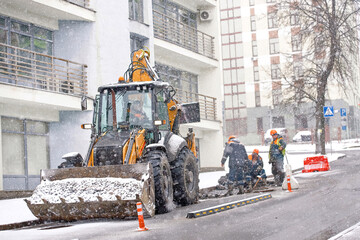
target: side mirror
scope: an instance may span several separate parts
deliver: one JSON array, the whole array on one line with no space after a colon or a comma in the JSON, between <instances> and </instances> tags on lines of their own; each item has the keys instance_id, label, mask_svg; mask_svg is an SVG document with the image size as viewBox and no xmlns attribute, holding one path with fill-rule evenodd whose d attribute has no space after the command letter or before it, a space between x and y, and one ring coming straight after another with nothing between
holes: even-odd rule
<instances>
[{"instance_id":1,"label":"side mirror","mask_svg":"<svg viewBox=\"0 0 360 240\"><path fill-rule=\"evenodd\" d=\"M86 96L82 96L81 99L81 109L82 111L87 110L87 97Z\"/></svg>"},{"instance_id":2,"label":"side mirror","mask_svg":"<svg viewBox=\"0 0 360 240\"><path fill-rule=\"evenodd\" d=\"M92 129L93 125L92 127L92 124L88 123L86 124L82 124L81 127L83 129Z\"/></svg>"}]
</instances>

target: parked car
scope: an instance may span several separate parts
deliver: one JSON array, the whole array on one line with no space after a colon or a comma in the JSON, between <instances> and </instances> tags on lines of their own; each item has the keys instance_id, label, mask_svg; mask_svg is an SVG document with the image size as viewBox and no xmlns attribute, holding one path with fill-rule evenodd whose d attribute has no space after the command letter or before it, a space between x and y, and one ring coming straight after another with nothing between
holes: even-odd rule
<instances>
[{"instance_id":1,"label":"parked car","mask_svg":"<svg viewBox=\"0 0 360 240\"><path fill-rule=\"evenodd\" d=\"M273 140L271 134L270 136L270 131L272 130L276 130L279 135L283 137L286 142L287 140L287 129L285 128L271 128L273 129L268 129L265 133L264 138L264 142L266 146L268 144Z\"/></svg>"},{"instance_id":2,"label":"parked car","mask_svg":"<svg viewBox=\"0 0 360 240\"><path fill-rule=\"evenodd\" d=\"M293 138L293 142L308 142L312 140L312 138L311 131L299 131Z\"/></svg>"}]
</instances>

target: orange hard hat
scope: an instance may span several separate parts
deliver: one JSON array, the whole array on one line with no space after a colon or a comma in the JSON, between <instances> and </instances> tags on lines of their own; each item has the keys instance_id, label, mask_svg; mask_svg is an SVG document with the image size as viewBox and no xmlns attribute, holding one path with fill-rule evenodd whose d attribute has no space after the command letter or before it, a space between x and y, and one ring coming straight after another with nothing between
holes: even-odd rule
<instances>
[{"instance_id":1,"label":"orange hard hat","mask_svg":"<svg viewBox=\"0 0 360 240\"><path fill-rule=\"evenodd\" d=\"M274 135L278 133L277 132L276 130L271 130L270 133L270 135Z\"/></svg>"},{"instance_id":2,"label":"orange hard hat","mask_svg":"<svg viewBox=\"0 0 360 240\"><path fill-rule=\"evenodd\" d=\"M259 150L257 149L255 149L254 148L253 153L259 154Z\"/></svg>"},{"instance_id":3,"label":"orange hard hat","mask_svg":"<svg viewBox=\"0 0 360 240\"><path fill-rule=\"evenodd\" d=\"M228 140L229 141L234 138L237 138L235 136L231 135Z\"/></svg>"}]
</instances>

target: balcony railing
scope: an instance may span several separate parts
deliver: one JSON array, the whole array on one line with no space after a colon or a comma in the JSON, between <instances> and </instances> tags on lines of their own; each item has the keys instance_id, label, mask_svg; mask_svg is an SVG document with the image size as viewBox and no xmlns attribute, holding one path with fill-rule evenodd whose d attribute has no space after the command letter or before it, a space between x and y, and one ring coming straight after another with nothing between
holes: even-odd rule
<instances>
[{"instance_id":1,"label":"balcony railing","mask_svg":"<svg viewBox=\"0 0 360 240\"><path fill-rule=\"evenodd\" d=\"M91 0L64 0L66 1L74 4L85 8L89 8L89 1Z\"/></svg>"},{"instance_id":2,"label":"balcony railing","mask_svg":"<svg viewBox=\"0 0 360 240\"><path fill-rule=\"evenodd\" d=\"M66 60L24 49L2 44L0 44L0 84L7 84L25 87L32 88L78 96L87 95L87 80L86 65Z\"/></svg>"},{"instance_id":3,"label":"balcony railing","mask_svg":"<svg viewBox=\"0 0 360 240\"><path fill-rule=\"evenodd\" d=\"M175 89L176 93L175 98L179 101L183 103L199 102L200 108L200 118L204 120L217 120L216 111L216 98L196 93L184 91L179 89Z\"/></svg>"},{"instance_id":4,"label":"balcony railing","mask_svg":"<svg viewBox=\"0 0 360 240\"><path fill-rule=\"evenodd\" d=\"M187 25L180 22L159 12L154 10L153 13L154 35L155 37L172 43L192 51L214 59L214 37L213 37Z\"/></svg>"}]
</instances>

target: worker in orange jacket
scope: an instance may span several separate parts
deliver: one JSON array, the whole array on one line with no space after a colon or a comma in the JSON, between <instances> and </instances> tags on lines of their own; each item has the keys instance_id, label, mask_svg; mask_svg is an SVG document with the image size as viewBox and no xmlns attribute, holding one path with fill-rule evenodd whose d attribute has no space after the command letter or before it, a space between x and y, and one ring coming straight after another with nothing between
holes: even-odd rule
<instances>
[{"instance_id":1,"label":"worker in orange jacket","mask_svg":"<svg viewBox=\"0 0 360 240\"><path fill-rule=\"evenodd\" d=\"M253 186L257 181L258 180L262 180L263 183L266 183L266 176L265 171L263 168L263 162L262 158L259 154L259 150L258 149L254 149L251 155L249 155L249 161L250 159L248 166L248 172L246 178L246 182L248 186L250 192Z\"/></svg>"}]
</instances>

